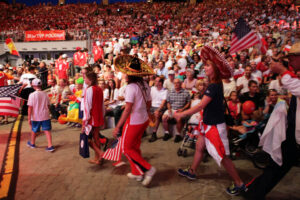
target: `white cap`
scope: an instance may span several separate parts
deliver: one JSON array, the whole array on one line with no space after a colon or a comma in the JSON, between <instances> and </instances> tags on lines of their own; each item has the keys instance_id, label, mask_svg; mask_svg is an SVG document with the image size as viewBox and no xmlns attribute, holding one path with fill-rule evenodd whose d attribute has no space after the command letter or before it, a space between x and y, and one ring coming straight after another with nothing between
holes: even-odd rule
<instances>
[{"instance_id":1,"label":"white cap","mask_svg":"<svg viewBox=\"0 0 300 200\"><path fill-rule=\"evenodd\" d=\"M100 46L101 43L98 41L96 41L96 45L99 46Z\"/></svg>"},{"instance_id":2,"label":"white cap","mask_svg":"<svg viewBox=\"0 0 300 200\"><path fill-rule=\"evenodd\" d=\"M32 85L33 86L41 86L42 83L40 79L35 78L34 80L33 78Z\"/></svg>"},{"instance_id":3,"label":"white cap","mask_svg":"<svg viewBox=\"0 0 300 200\"><path fill-rule=\"evenodd\" d=\"M67 54L63 54L62 57L63 58L67 58Z\"/></svg>"},{"instance_id":4,"label":"white cap","mask_svg":"<svg viewBox=\"0 0 300 200\"><path fill-rule=\"evenodd\" d=\"M168 73L168 75L174 75L175 73L175 71L173 70L169 70Z\"/></svg>"},{"instance_id":5,"label":"white cap","mask_svg":"<svg viewBox=\"0 0 300 200\"><path fill-rule=\"evenodd\" d=\"M7 69L12 70L13 70L13 67L11 66Z\"/></svg>"},{"instance_id":6,"label":"white cap","mask_svg":"<svg viewBox=\"0 0 300 200\"><path fill-rule=\"evenodd\" d=\"M3 70L4 68L4 67L1 63L0 65L0 70Z\"/></svg>"}]
</instances>

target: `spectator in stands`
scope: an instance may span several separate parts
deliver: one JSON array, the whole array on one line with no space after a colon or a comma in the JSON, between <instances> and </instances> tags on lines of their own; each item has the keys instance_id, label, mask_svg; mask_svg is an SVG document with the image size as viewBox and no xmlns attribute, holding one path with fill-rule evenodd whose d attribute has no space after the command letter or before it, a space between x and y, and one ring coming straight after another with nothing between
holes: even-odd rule
<instances>
[{"instance_id":1,"label":"spectator in stands","mask_svg":"<svg viewBox=\"0 0 300 200\"><path fill-rule=\"evenodd\" d=\"M156 73L158 76L164 76L164 78L167 78L168 76L168 70L165 66L165 65L164 61L159 61L158 64L157 68Z\"/></svg>"},{"instance_id":2,"label":"spectator in stands","mask_svg":"<svg viewBox=\"0 0 300 200\"><path fill-rule=\"evenodd\" d=\"M46 89L47 87L48 71L48 69L45 62L43 60L41 63L40 61L39 68L39 72L40 78L42 82L42 90Z\"/></svg>"},{"instance_id":3,"label":"spectator in stands","mask_svg":"<svg viewBox=\"0 0 300 200\"><path fill-rule=\"evenodd\" d=\"M258 84L259 82L256 77L255 78L252 74L252 67L250 66L246 66L245 70L245 74L242 77L238 78L236 83L237 87L237 92L242 95L243 93L244 95L244 93L249 91L248 84L248 82L251 80L255 80Z\"/></svg>"},{"instance_id":4,"label":"spectator in stands","mask_svg":"<svg viewBox=\"0 0 300 200\"><path fill-rule=\"evenodd\" d=\"M191 98L188 91L183 89L181 86L182 82L181 83L180 79L175 79L174 82L174 90L168 93L167 100L167 109L164 113L162 118L164 131L164 135L163 140L166 141L170 139L172 137L169 130L169 124L170 120L174 119L173 117L174 113L178 113L182 112L190 106L190 102ZM175 136L174 142L176 143L181 141L182 139L181 132L184 125L184 119L180 119L182 120L176 121Z\"/></svg>"},{"instance_id":5,"label":"spectator in stands","mask_svg":"<svg viewBox=\"0 0 300 200\"><path fill-rule=\"evenodd\" d=\"M161 77L157 77L155 80L155 86L151 87L151 93L152 103L150 111L152 113L154 113L155 119L155 126L154 124L152 135L150 139L149 138L149 142L153 142L157 140L157 132L159 125L161 121L162 114L165 112L166 108L166 102L168 90L164 88L163 87L164 79L161 75Z\"/></svg>"},{"instance_id":6,"label":"spectator in stands","mask_svg":"<svg viewBox=\"0 0 300 200\"><path fill-rule=\"evenodd\" d=\"M182 88L187 90L190 91L195 87L197 79L194 78L194 70L190 69L187 69L186 72L186 78L183 83L182 86Z\"/></svg>"},{"instance_id":7,"label":"spectator in stands","mask_svg":"<svg viewBox=\"0 0 300 200\"><path fill-rule=\"evenodd\" d=\"M163 86L165 88L170 92L171 91L175 88L174 87L175 74L174 70L169 70L168 73L168 77L169 78L165 79Z\"/></svg>"},{"instance_id":8,"label":"spectator in stands","mask_svg":"<svg viewBox=\"0 0 300 200\"><path fill-rule=\"evenodd\" d=\"M255 106L255 110L259 110L262 111L262 109L264 106L264 99L262 95L262 94L259 93L258 83L256 81L252 80L250 80L248 84L249 90L250 91L243 94L239 97L240 102L243 103L249 100L254 102Z\"/></svg>"}]
</instances>

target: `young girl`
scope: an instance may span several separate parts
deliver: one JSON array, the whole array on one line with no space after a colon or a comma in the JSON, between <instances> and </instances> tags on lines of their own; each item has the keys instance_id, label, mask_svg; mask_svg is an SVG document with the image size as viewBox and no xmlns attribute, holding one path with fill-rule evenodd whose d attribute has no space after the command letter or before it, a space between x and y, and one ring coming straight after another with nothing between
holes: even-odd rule
<instances>
[{"instance_id":1,"label":"young girl","mask_svg":"<svg viewBox=\"0 0 300 200\"><path fill-rule=\"evenodd\" d=\"M104 124L103 113L103 93L102 89L98 86L97 79L97 75L93 72L91 72L86 74L85 83L87 84L87 88L85 91L83 98L84 109L84 113L82 127L82 131L86 133L89 137L89 142L90 146L94 149L95 153L95 157L94 160L90 160L89 163L99 164L102 162L101 161L103 153L100 149L99 133L100 127Z\"/></svg>"},{"instance_id":2,"label":"young girl","mask_svg":"<svg viewBox=\"0 0 300 200\"><path fill-rule=\"evenodd\" d=\"M178 120L188 115L191 115L202 110L203 108L203 127L204 133L203 135L199 135L196 146L196 150L191 168L185 169L178 169L178 174L192 180L196 179L196 169L202 160L205 147L209 153L215 160L219 166L222 164L227 172L234 181L234 184L226 190L229 195L236 195L247 188L240 178L233 163L227 156L229 153L229 145L227 137L227 133L224 115L223 96L222 75L221 69L229 71L229 64L224 63L222 66L216 64L209 59L205 59L205 72L209 79L210 84L208 86L200 103L197 105L183 112L175 113L174 117ZM211 47L205 46L209 50L213 49ZM207 58L207 56L203 56L203 58Z\"/></svg>"},{"instance_id":3,"label":"young girl","mask_svg":"<svg viewBox=\"0 0 300 200\"><path fill-rule=\"evenodd\" d=\"M237 94L237 92L236 91L232 91L229 96L229 101L227 102L230 113L230 114L233 118L234 120L238 120L239 114L240 116L241 108L241 104L238 99Z\"/></svg>"}]
</instances>

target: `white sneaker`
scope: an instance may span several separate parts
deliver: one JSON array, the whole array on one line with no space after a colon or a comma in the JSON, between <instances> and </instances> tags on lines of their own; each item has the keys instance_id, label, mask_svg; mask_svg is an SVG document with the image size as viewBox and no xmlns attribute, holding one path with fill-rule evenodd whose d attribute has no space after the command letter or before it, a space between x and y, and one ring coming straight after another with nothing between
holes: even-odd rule
<instances>
[{"instance_id":1,"label":"white sneaker","mask_svg":"<svg viewBox=\"0 0 300 200\"><path fill-rule=\"evenodd\" d=\"M141 175L133 175L132 173L128 173L127 176L128 178L133 179L134 179L139 182L143 180L143 176Z\"/></svg>"},{"instance_id":2,"label":"white sneaker","mask_svg":"<svg viewBox=\"0 0 300 200\"><path fill-rule=\"evenodd\" d=\"M151 167L150 170L148 170L145 174L144 181L143 179L142 185L147 186L149 185L152 180L153 177L156 172L156 169L153 167Z\"/></svg>"}]
</instances>

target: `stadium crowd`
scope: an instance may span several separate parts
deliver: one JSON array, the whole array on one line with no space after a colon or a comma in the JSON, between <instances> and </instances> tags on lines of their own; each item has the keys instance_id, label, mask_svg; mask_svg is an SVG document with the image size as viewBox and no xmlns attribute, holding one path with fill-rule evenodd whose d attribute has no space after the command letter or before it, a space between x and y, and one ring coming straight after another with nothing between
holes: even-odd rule
<instances>
[{"instance_id":1,"label":"stadium crowd","mask_svg":"<svg viewBox=\"0 0 300 200\"><path fill-rule=\"evenodd\" d=\"M66 125L81 128L82 113L80 107L86 74L93 72L97 74L98 84L103 92L104 105L106 120L114 119L114 124L117 125L125 106L125 90L128 80L127 75L116 70L114 61L117 56L128 54L140 59L153 68L156 75L143 77L151 88L151 96L152 100L151 111L154 115L149 142L155 142L158 138L158 127L162 122L163 130L163 140L167 141L174 136L175 144L183 140L183 129L188 120L199 120L200 116L193 116L189 119L175 120L173 116L175 112L179 113L196 104L203 96L209 81L205 74L204 65L200 55L201 50L204 45L212 46L221 52L235 72L232 78L223 80L224 97L229 111L225 111L227 115L231 115L234 121L228 128L241 134L245 134L263 120L267 120L277 103L283 100L289 105L291 94L282 87L280 74L275 74L270 71L270 62L283 62L289 70L294 72L300 80L300 71L295 71L284 61L279 59L287 55L293 44L299 40L299 16L294 5L289 0L277 2L248 0L244 1L220 1L208 1L204 4L191 5L184 3L162 3L116 4L103 7L92 4L76 4L60 6L40 5L34 9L22 6L14 6L6 5L0 12L1 34L7 37L15 37L15 41L22 41L26 30L66 30L68 39L77 40L87 39L87 32L82 32L83 29L88 30L95 43L91 54L77 48L73 58L68 59L66 54L61 54L57 61L48 65L43 61L35 59L30 62L26 61L22 66L12 66L8 63L0 65L0 86L18 83L25 83L22 96L25 100L34 90L30 83L29 79L40 78L42 83L42 89L50 88L49 94L50 100L50 110L53 121L69 121ZM252 29L257 31L264 42L265 51L258 45L252 47L233 54L229 53L232 32L239 17L243 17ZM21 113L27 115L27 109L25 105ZM102 127L106 128L107 124Z\"/></svg>"},{"instance_id":2,"label":"stadium crowd","mask_svg":"<svg viewBox=\"0 0 300 200\"><path fill-rule=\"evenodd\" d=\"M263 1L251 0L236 2L238 1L222 1L224 0L213 1L209 0L202 4L194 4L168 2L127 4L119 3L106 6L94 4L69 4L61 6L57 5L39 5L32 7L28 7L22 4L12 5L1 4L0 17L1 34L3 38L11 37L16 41L24 41L24 31L37 30L66 30L66 40L86 40L89 34L93 40L111 40L112 38L121 36L131 38L137 37L141 40L148 37L153 38L159 34L158 40L166 39L199 37L210 38L218 41L221 37L224 41L229 40L231 31L234 27L234 20L242 13L252 27L260 32L266 38L273 30L275 26L279 26L278 34L282 33L282 28L291 29L299 26L299 16L296 12L291 0L271 1ZM283 37L283 42L287 42Z\"/></svg>"}]
</instances>

